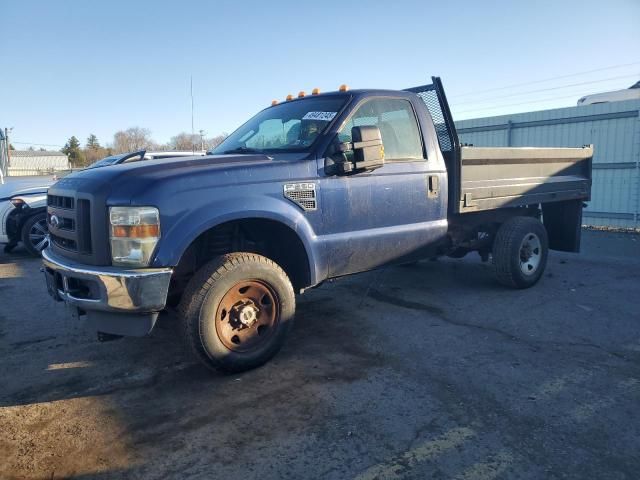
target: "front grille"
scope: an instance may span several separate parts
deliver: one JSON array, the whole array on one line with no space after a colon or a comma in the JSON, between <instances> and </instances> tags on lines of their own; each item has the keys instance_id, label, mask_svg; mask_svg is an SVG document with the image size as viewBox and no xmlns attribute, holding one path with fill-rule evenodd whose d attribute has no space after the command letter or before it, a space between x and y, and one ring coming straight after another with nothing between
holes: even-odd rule
<instances>
[{"instance_id":1,"label":"front grille","mask_svg":"<svg viewBox=\"0 0 640 480\"><path fill-rule=\"evenodd\" d=\"M48 206L56 207L58 208L72 210L74 207L74 199L73 197L53 195L48 195L47 202Z\"/></svg>"},{"instance_id":2,"label":"front grille","mask_svg":"<svg viewBox=\"0 0 640 480\"><path fill-rule=\"evenodd\" d=\"M64 250L85 254L89 254L92 252L91 243L91 231L90 204L89 200L81 199L76 199L70 196L52 195L48 195L48 224L50 237L53 244Z\"/></svg>"},{"instance_id":3,"label":"front grille","mask_svg":"<svg viewBox=\"0 0 640 480\"><path fill-rule=\"evenodd\" d=\"M90 206L90 200L80 199L77 202L77 222L80 227L78 230L78 238L82 253L91 253L92 251L91 225Z\"/></svg>"},{"instance_id":4,"label":"front grille","mask_svg":"<svg viewBox=\"0 0 640 480\"><path fill-rule=\"evenodd\" d=\"M68 218L62 218L59 227L61 230L75 231L75 220Z\"/></svg>"},{"instance_id":5,"label":"front grille","mask_svg":"<svg viewBox=\"0 0 640 480\"><path fill-rule=\"evenodd\" d=\"M73 240L63 238L53 234L50 235L51 240L58 246L67 250L76 251L78 250L77 246L77 242Z\"/></svg>"}]
</instances>

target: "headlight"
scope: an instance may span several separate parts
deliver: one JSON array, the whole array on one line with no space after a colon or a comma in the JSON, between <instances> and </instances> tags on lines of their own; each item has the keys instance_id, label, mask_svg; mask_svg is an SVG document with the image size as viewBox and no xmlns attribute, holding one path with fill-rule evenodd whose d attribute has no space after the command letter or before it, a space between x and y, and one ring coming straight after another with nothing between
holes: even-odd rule
<instances>
[{"instance_id":1,"label":"headlight","mask_svg":"<svg viewBox=\"0 0 640 480\"><path fill-rule=\"evenodd\" d=\"M149 265L155 247L160 237L159 210L154 207L109 207L110 225L110 235L112 262L113 266L144 267Z\"/></svg>"},{"instance_id":2,"label":"headlight","mask_svg":"<svg viewBox=\"0 0 640 480\"><path fill-rule=\"evenodd\" d=\"M9 201L16 208L30 208L33 206L37 207L46 205L47 194L28 194L26 195L21 195L12 197Z\"/></svg>"}]
</instances>

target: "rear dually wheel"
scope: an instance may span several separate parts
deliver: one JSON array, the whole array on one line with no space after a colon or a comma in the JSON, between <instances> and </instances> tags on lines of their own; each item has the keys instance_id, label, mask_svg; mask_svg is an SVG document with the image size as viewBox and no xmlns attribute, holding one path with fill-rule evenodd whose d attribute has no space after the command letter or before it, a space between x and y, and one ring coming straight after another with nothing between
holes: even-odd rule
<instances>
[{"instance_id":1,"label":"rear dually wheel","mask_svg":"<svg viewBox=\"0 0 640 480\"><path fill-rule=\"evenodd\" d=\"M493 243L492 253L494 268L498 281L504 285L516 288L528 288L537 283L543 273L546 266L548 254L548 242L546 228L537 218L529 217L514 217L503 223L499 228Z\"/></svg>"}]
</instances>

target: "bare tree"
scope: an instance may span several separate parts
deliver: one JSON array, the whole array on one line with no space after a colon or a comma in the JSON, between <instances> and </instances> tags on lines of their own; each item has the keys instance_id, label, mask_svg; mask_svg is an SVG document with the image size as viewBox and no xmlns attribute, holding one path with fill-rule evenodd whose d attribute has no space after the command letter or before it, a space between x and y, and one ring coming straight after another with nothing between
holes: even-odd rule
<instances>
[{"instance_id":1,"label":"bare tree","mask_svg":"<svg viewBox=\"0 0 640 480\"><path fill-rule=\"evenodd\" d=\"M141 127L132 127L125 130L118 131L114 135L113 143L108 150L108 154L115 154L129 152L144 149L150 150L154 149L167 150L200 151L202 146L202 139L200 135L182 132L172 137L168 144L164 145L160 145L154 142L151 138L149 130ZM211 150L221 143L229 135L225 132L215 136L204 140L204 145L206 150ZM95 153L105 153L103 148L93 149Z\"/></svg>"},{"instance_id":2,"label":"bare tree","mask_svg":"<svg viewBox=\"0 0 640 480\"><path fill-rule=\"evenodd\" d=\"M113 146L112 148L114 153L122 153L145 149L152 149L156 146L150 136L150 131L147 129L139 127L132 127L123 131L119 131L114 134Z\"/></svg>"},{"instance_id":3,"label":"bare tree","mask_svg":"<svg viewBox=\"0 0 640 480\"><path fill-rule=\"evenodd\" d=\"M183 131L182 133L172 137L168 145L168 148L174 150L183 150L188 151L192 150L197 151L201 150L202 144L203 144L201 136L197 134L192 135ZM228 135L226 132L204 140L204 148L207 150L211 150L221 143Z\"/></svg>"},{"instance_id":4,"label":"bare tree","mask_svg":"<svg viewBox=\"0 0 640 480\"><path fill-rule=\"evenodd\" d=\"M224 132L223 133L205 140L205 147L207 150L211 150L216 147L221 143L228 137L228 133Z\"/></svg>"},{"instance_id":5,"label":"bare tree","mask_svg":"<svg viewBox=\"0 0 640 480\"><path fill-rule=\"evenodd\" d=\"M193 135L185 132L184 132L172 137L169 143L169 148L175 150L179 150L190 151L195 150L199 151L201 149L200 140L200 136L196 134Z\"/></svg>"},{"instance_id":6,"label":"bare tree","mask_svg":"<svg viewBox=\"0 0 640 480\"><path fill-rule=\"evenodd\" d=\"M95 134L90 134L86 141L86 145L84 149L85 162L84 163L85 165L89 165L94 162L110 155L110 150L101 146Z\"/></svg>"},{"instance_id":7,"label":"bare tree","mask_svg":"<svg viewBox=\"0 0 640 480\"><path fill-rule=\"evenodd\" d=\"M111 155L111 148L98 147L96 148L85 148L84 151L86 161L85 164L88 165L96 161Z\"/></svg>"}]
</instances>

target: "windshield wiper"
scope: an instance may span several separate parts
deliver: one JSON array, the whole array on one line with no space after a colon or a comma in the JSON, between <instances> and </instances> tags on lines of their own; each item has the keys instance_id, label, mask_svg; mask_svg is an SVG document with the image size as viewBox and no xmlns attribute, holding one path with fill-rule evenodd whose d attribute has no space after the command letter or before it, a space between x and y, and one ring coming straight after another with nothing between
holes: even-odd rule
<instances>
[{"instance_id":1,"label":"windshield wiper","mask_svg":"<svg viewBox=\"0 0 640 480\"><path fill-rule=\"evenodd\" d=\"M263 153L261 150L253 148L247 147L237 147L237 148L226 150L222 154L241 153Z\"/></svg>"}]
</instances>

